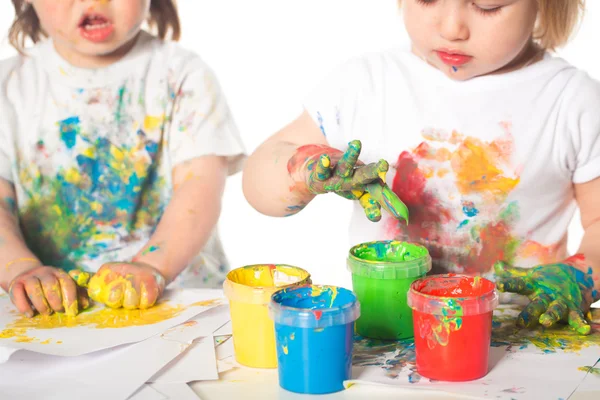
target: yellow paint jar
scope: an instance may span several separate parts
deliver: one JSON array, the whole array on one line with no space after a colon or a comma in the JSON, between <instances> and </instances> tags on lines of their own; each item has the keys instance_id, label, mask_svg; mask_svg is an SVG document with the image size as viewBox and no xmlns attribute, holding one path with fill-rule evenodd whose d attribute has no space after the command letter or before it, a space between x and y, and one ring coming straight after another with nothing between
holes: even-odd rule
<instances>
[{"instance_id":1,"label":"yellow paint jar","mask_svg":"<svg viewBox=\"0 0 600 400\"><path fill-rule=\"evenodd\" d=\"M303 269L287 265L260 264L242 267L229 272L223 286L225 295L229 299L235 354L237 362L246 366L256 368L277 368L277 363L274 324L268 313L268 305L274 292L288 286L311 284L310 274Z\"/></svg>"}]
</instances>

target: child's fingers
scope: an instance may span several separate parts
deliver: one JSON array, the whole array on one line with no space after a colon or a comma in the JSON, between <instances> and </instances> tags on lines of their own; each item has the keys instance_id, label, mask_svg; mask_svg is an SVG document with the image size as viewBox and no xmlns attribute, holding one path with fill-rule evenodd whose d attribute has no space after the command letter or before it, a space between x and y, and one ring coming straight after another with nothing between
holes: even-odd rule
<instances>
[{"instance_id":1,"label":"child's fingers","mask_svg":"<svg viewBox=\"0 0 600 400\"><path fill-rule=\"evenodd\" d=\"M351 188L358 188L375 181L379 181L381 173L387 172L389 168L389 164L384 160L380 160L379 162L370 164L356 168L353 176L350 181Z\"/></svg>"},{"instance_id":2,"label":"child's fingers","mask_svg":"<svg viewBox=\"0 0 600 400\"><path fill-rule=\"evenodd\" d=\"M131 284L126 286L123 302L123 307L127 309L136 309L140 307L141 277L136 276L129 280Z\"/></svg>"},{"instance_id":3,"label":"child's fingers","mask_svg":"<svg viewBox=\"0 0 600 400\"><path fill-rule=\"evenodd\" d=\"M366 215L369 220L375 222L379 221L381 218L381 207L379 203L373 199L369 193L365 192L359 199L360 204L363 208Z\"/></svg>"},{"instance_id":4,"label":"child's fingers","mask_svg":"<svg viewBox=\"0 0 600 400\"><path fill-rule=\"evenodd\" d=\"M571 327L576 330L579 334L584 335L589 335L591 332L591 327L584 317L582 310L570 310L568 317L568 322Z\"/></svg>"},{"instance_id":5,"label":"child's fingers","mask_svg":"<svg viewBox=\"0 0 600 400\"><path fill-rule=\"evenodd\" d=\"M349 143L349 147L338 162L336 169L336 175L342 178L346 178L352 175L353 170L357 163L360 155L361 149L361 142L358 140L354 140Z\"/></svg>"},{"instance_id":6,"label":"child's fingers","mask_svg":"<svg viewBox=\"0 0 600 400\"><path fill-rule=\"evenodd\" d=\"M390 188L387 184L383 184L379 182L374 182L366 185L366 189L377 202L389 213L396 219L404 219L408 225L409 217L409 212L408 208Z\"/></svg>"},{"instance_id":7,"label":"child's fingers","mask_svg":"<svg viewBox=\"0 0 600 400\"><path fill-rule=\"evenodd\" d=\"M523 277L527 276L529 269L517 267L510 266L509 264L504 261L497 261L494 265L494 270L496 275L500 277Z\"/></svg>"},{"instance_id":8,"label":"child's fingers","mask_svg":"<svg viewBox=\"0 0 600 400\"><path fill-rule=\"evenodd\" d=\"M47 315L51 314L51 310L45 297L40 280L36 276L32 276L27 278L23 281L25 288L26 293L31 303L40 314Z\"/></svg>"},{"instance_id":9,"label":"child's fingers","mask_svg":"<svg viewBox=\"0 0 600 400\"><path fill-rule=\"evenodd\" d=\"M567 306L561 300L556 300L551 302L545 313L540 316L539 322L545 327L549 327L562 320L566 320L569 311Z\"/></svg>"},{"instance_id":10,"label":"child's fingers","mask_svg":"<svg viewBox=\"0 0 600 400\"><path fill-rule=\"evenodd\" d=\"M509 277L507 278L498 278L496 281L496 286L500 292L505 292L516 293L518 294L527 295L532 293L528 285L527 286L526 278L517 277L515 278Z\"/></svg>"},{"instance_id":11,"label":"child's fingers","mask_svg":"<svg viewBox=\"0 0 600 400\"><path fill-rule=\"evenodd\" d=\"M152 307L156 302L160 294L159 286L155 280L151 279L152 280L143 280L140 285L140 300L139 309L146 309Z\"/></svg>"},{"instance_id":12,"label":"child's fingers","mask_svg":"<svg viewBox=\"0 0 600 400\"><path fill-rule=\"evenodd\" d=\"M123 305L123 300L125 289L125 284L122 282L116 282L110 286L107 290L107 293L105 293L105 299L104 303L109 307L114 308L121 308Z\"/></svg>"},{"instance_id":13,"label":"child's fingers","mask_svg":"<svg viewBox=\"0 0 600 400\"><path fill-rule=\"evenodd\" d=\"M64 311L67 316L74 316L78 314L77 286L74 280L64 271L60 269L55 269L54 274L58 280L60 287L61 292Z\"/></svg>"},{"instance_id":14,"label":"child's fingers","mask_svg":"<svg viewBox=\"0 0 600 400\"><path fill-rule=\"evenodd\" d=\"M39 278L41 283L44 294L51 309L56 312L60 312L64 311L62 300L62 296L59 283L57 278L52 274L45 274Z\"/></svg>"},{"instance_id":15,"label":"child's fingers","mask_svg":"<svg viewBox=\"0 0 600 400\"><path fill-rule=\"evenodd\" d=\"M25 289L23 282L19 281L12 284L9 289L9 294L12 301L15 306L19 312L29 317L33 317L34 313L33 309L26 294Z\"/></svg>"},{"instance_id":16,"label":"child's fingers","mask_svg":"<svg viewBox=\"0 0 600 400\"><path fill-rule=\"evenodd\" d=\"M322 154L317 163L314 174L314 178L319 181L325 181L331 177L331 162L330 157L326 154Z\"/></svg>"},{"instance_id":17,"label":"child's fingers","mask_svg":"<svg viewBox=\"0 0 600 400\"><path fill-rule=\"evenodd\" d=\"M550 302L550 298L546 295L540 295L532 300L525 308L520 314L517 320L517 326L528 328L531 328L537 325L541 316L548 308Z\"/></svg>"}]
</instances>

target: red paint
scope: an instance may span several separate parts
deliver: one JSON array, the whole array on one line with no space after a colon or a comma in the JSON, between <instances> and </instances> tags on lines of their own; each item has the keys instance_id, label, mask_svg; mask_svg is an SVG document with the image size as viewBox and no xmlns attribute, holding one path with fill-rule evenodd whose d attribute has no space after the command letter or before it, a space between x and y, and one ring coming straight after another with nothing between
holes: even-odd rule
<instances>
[{"instance_id":1,"label":"red paint","mask_svg":"<svg viewBox=\"0 0 600 400\"><path fill-rule=\"evenodd\" d=\"M409 301L412 308L415 334L415 345L417 369L419 374L430 379L445 381L468 381L478 379L487 374L492 325L492 314L498 300L494 284L486 279L449 274L427 277L414 282L409 293ZM452 298L461 307L435 307Z\"/></svg>"},{"instance_id":2,"label":"red paint","mask_svg":"<svg viewBox=\"0 0 600 400\"><path fill-rule=\"evenodd\" d=\"M314 315L316 320L319 321L321 319L322 315L322 311L318 310L314 310L313 313Z\"/></svg>"},{"instance_id":3,"label":"red paint","mask_svg":"<svg viewBox=\"0 0 600 400\"><path fill-rule=\"evenodd\" d=\"M587 266L587 262L585 257L584 254L579 253L567 258L564 262L564 263L575 267L578 266Z\"/></svg>"},{"instance_id":4,"label":"red paint","mask_svg":"<svg viewBox=\"0 0 600 400\"><path fill-rule=\"evenodd\" d=\"M436 50L436 53L442 62L450 66L461 66L466 64L471 61L473 57L460 52L448 50Z\"/></svg>"}]
</instances>

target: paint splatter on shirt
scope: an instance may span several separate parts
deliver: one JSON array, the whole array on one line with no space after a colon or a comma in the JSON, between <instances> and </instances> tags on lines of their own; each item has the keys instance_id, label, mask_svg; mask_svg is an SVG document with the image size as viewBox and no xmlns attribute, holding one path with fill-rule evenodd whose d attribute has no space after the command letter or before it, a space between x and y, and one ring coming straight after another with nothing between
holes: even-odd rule
<instances>
[{"instance_id":1,"label":"paint splatter on shirt","mask_svg":"<svg viewBox=\"0 0 600 400\"><path fill-rule=\"evenodd\" d=\"M4 115L0 124L0 177L13 182L17 193L17 207L26 244L48 265L58 266L67 270L77 267L95 272L104 262L130 260L148 241L169 202L173 189L171 174L174 167L181 163L205 155L220 155L228 158L230 173L238 172L243 154L242 144L223 95L211 70L195 55L170 42L163 42L142 31L132 50L120 61L108 67L94 70L76 68L68 64L54 51L51 41L42 42L31 50L28 57L16 57L0 63L0 81L4 89L0 95L0 109ZM219 286L228 267L216 230L200 254L174 283L180 286Z\"/></svg>"},{"instance_id":2,"label":"paint splatter on shirt","mask_svg":"<svg viewBox=\"0 0 600 400\"><path fill-rule=\"evenodd\" d=\"M434 272L451 271L477 274L488 273L496 261L501 259L524 267L566 259L567 229L576 208L572 184L587 182L600 177L600 84L564 61L547 55L543 60L525 69L506 74L481 77L462 82L452 80L411 53L396 50L359 57L343 64L321 83L304 105L333 147L345 149L349 141L359 139L363 144L361 160L367 163L383 158L391 164L387 182L410 209L410 222L407 226L385 215L380 223L374 224L366 219L361 208L357 203L351 222L350 240L352 244L374 240L396 239L420 242L429 248L434 261Z\"/></svg>"}]
</instances>

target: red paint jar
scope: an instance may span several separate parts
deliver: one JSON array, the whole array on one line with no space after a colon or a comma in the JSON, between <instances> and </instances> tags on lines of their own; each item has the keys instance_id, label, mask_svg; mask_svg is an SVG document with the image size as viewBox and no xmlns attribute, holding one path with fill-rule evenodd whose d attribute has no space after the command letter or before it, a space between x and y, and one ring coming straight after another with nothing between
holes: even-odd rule
<instances>
[{"instance_id":1,"label":"red paint jar","mask_svg":"<svg viewBox=\"0 0 600 400\"><path fill-rule=\"evenodd\" d=\"M417 369L420 375L434 380L451 381L467 381L477 379L487 375L492 325L492 314L498 303L498 297L494 283L484 278L451 274L429 276L413 282L408 294L408 303L413 312L414 333Z\"/></svg>"}]
</instances>

